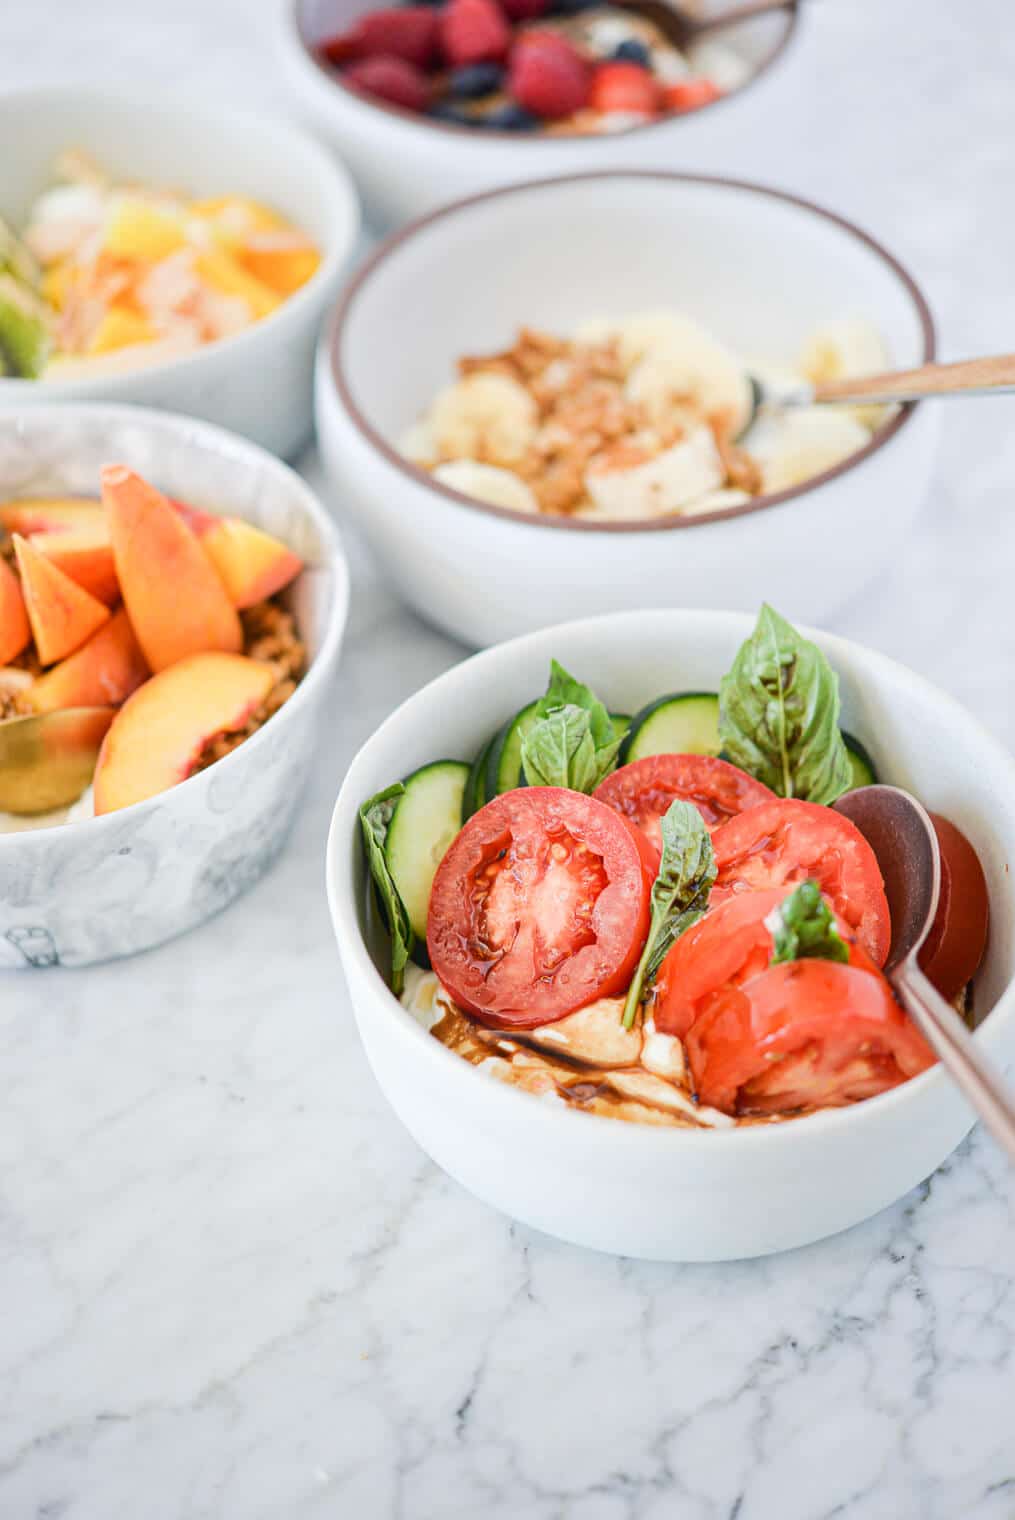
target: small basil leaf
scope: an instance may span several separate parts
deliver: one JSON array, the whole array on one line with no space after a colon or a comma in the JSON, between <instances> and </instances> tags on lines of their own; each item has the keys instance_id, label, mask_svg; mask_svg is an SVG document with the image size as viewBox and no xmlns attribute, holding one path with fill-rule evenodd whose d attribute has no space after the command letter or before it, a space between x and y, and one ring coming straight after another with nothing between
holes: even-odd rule
<instances>
[{"instance_id":1,"label":"small basil leaf","mask_svg":"<svg viewBox=\"0 0 1015 1520\"><path fill-rule=\"evenodd\" d=\"M844 963L849 961L849 948L837 931L833 915L822 897L819 884L813 880L806 880L768 916L766 924L773 936L772 965L805 958L821 958Z\"/></svg>"},{"instance_id":2,"label":"small basil leaf","mask_svg":"<svg viewBox=\"0 0 1015 1520\"><path fill-rule=\"evenodd\" d=\"M414 945L414 936L405 907L388 870L384 848L390 821L398 800L406 790L401 783L395 783L365 802L358 810L367 863L385 912L391 940L391 987L394 994L400 996L404 986L404 968Z\"/></svg>"},{"instance_id":3,"label":"small basil leaf","mask_svg":"<svg viewBox=\"0 0 1015 1520\"><path fill-rule=\"evenodd\" d=\"M782 796L826 804L832 804L851 785L849 756L838 725L840 705L838 679L823 653L766 604L762 607L755 630L738 652L730 671L720 683L720 735L723 755Z\"/></svg>"},{"instance_id":4,"label":"small basil leaf","mask_svg":"<svg viewBox=\"0 0 1015 1520\"><path fill-rule=\"evenodd\" d=\"M572 703L553 709L536 721L522 739L521 753L524 776L529 785L557 786L590 794L614 767L621 740L612 737L608 744L597 747L593 735L593 721L589 712Z\"/></svg>"},{"instance_id":5,"label":"small basil leaf","mask_svg":"<svg viewBox=\"0 0 1015 1520\"><path fill-rule=\"evenodd\" d=\"M638 1007L655 978L668 950L681 935L704 915L716 876L716 864L710 836L699 812L692 804L676 800L662 819L662 857L658 875L652 890L650 927L644 950L626 999L623 1020L625 1027L632 1027Z\"/></svg>"},{"instance_id":6,"label":"small basil leaf","mask_svg":"<svg viewBox=\"0 0 1015 1520\"><path fill-rule=\"evenodd\" d=\"M591 690L572 676L555 660L551 660L551 670L548 688L537 709L537 717L544 718L555 709L563 706L574 705L589 713L592 740L597 750L606 746L615 738L621 739L625 737L627 729L618 732L608 711Z\"/></svg>"}]
</instances>

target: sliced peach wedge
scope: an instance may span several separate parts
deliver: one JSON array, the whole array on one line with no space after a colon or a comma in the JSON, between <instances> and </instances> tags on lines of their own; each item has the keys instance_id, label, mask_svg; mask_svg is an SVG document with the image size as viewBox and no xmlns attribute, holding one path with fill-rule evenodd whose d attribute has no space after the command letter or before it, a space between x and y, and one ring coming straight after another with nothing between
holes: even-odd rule
<instances>
[{"instance_id":1,"label":"sliced peach wedge","mask_svg":"<svg viewBox=\"0 0 1015 1520\"><path fill-rule=\"evenodd\" d=\"M97 524L83 527L30 533L29 543L91 595L110 607L120 598L111 541L104 517L100 514Z\"/></svg>"},{"instance_id":2,"label":"sliced peach wedge","mask_svg":"<svg viewBox=\"0 0 1015 1520\"><path fill-rule=\"evenodd\" d=\"M130 620L147 662L154 672L162 671L188 656L211 651L238 653L242 647L242 626L221 580L193 534L163 494L131 470L115 464L102 470L102 488L118 580Z\"/></svg>"},{"instance_id":3,"label":"sliced peach wedge","mask_svg":"<svg viewBox=\"0 0 1015 1520\"><path fill-rule=\"evenodd\" d=\"M5 560L0 557L0 666L4 666L24 650L31 638L31 629L18 577Z\"/></svg>"},{"instance_id":4,"label":"sliced peach wedge","mask_svg":"<svg viewBox=\"0 0 1015 1520\"><path fill-rule=\"evenodd\" d=\"M240 730L271 690L275 679L270 667L242 656L217 651L190 656L153 676L129 698L115 717L102 745L94 776L95 814L104 814L152 797L186 779L192 773L209 741L219 734Z\"/></svg>"},{"instance_id":5,"label":"sliced peach wedge","mask_svg":"<svg viewBox=\"0 0 1015 1520\"><path fill-rule=\"evenodd\" d=\"M82 531L103 527L104 515L101 503L96 498L23 498L0 502L0 525L9 533L17 532L25 536L40 533L51 533L67 531Z\"/></svg>"},{"instance_id":6,"label":"sliced peach wedge","mask_svg":"<svg viewBox=\"0 0 1015 1520\"><path fill-rule=\"evenodd\" d=\"M295 578L303 568L303 562L284 543L242 519L232 516L220 518L177 503L177 509L188 523L217 572L234 606L240 609L247 608L274 595Z\"/></svg>"},{"instance_id":7,"label":"sliced peach wedge","mask_svg":"<svg viewBox=\"0 0 1015 1520\"><path fill-rule=\"evenodd\" d=\"M39 659L43 665L53 664L79 647L110 617L109 609L75 582L20 535L15 532L13 540L25 606Z\"/></svg>"},{"instance_id":8,"label":"sliced peach wedge","mask_svg":"<svg viewBox=\"0 0 1015 1520\"><path fill-rule=\"evenodd\" d=\"M35 712L42 713L70 707L119 706L148 678L149 670L130 624L126 610L121 607L91 638L76 651L36 679L25 694L25 700Z\"/></svg>"}]
</instances>

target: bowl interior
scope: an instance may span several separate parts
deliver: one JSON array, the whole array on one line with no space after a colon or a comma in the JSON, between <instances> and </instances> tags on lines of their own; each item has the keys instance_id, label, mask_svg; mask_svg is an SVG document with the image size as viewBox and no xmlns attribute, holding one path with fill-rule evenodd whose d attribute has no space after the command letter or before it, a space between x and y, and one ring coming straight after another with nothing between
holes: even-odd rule
<instances>
[{"instance_id":1,"label":"bowl interior","mask_svg":"<svg viewBox=\"0 0 1015 1520\"><path fill-rule=\"evenodd\" d=\"M169 495L212 513L238 515L284 541L308 566L286 594L311 660L321 651L334 620L340 594L335 575L337 540L328 520L301 479L269 455L215 428L181 417L128 408L81 405L31 409L0 424L0 499L54 495L98 496L100 468L108 463L125 463Z\"/></svg>"},{"instance_id":2,"label":"bowl interior","mask_svg":"<svg viewBox=\"0 0 1015 1520\"><path fill-rule=\"evenodd\" d=\"M665 691L714 690L754 620L742 614L652 610L563 625L495 647L463 663L405 702L365 745L349 770L337 804L329 859L330 891L343 955L371 956L380 975L386 977L386 942L372 922L355 812L361 801L439 755L469 760L508 716L544 689L552 656L591 685L612 710L633 711ZM846 641L809 631L827 653L840 679L843 724L870 750L881 780L909 788L928 806L954 820L969 835L983 862L990 892L991 928L987 954L976 982L974 1008L979 1022L992 1010L1015 975L1015 887L1008 867L1015 856L1015 761L952 700L903 667ZM391 1015L410 1021L391 998Z\"/></svg>"},{"instance_id":3,"label":"bowl interior","mask_svg":"<svg viewBox=\"0 0 1015 1520\"><path fill-rule=\"evenodd\" d=\"M69 148L84 150L115 179L177 189L200 197L233 193L262 200L308 233L324 250L345 249L355 231L355 204L337 179L329 184L330 163L320 149L289 126L247 115L209 109L196 102L134 99L84 90L39 89L0 96L0 158L5 166L0 192L0 214L16 227L22 224L35 197L52 184L56 159Z\"/></svg>"},{"instance_id":4,"label":"bowl interior","mask_svg":"<svg viewBox=\"0 0 1015 1520\"><path fill-rule=\"evenodd\" d=\"M813 326L837 317L865 316L879 327L897 364L914 366L927 357L928 338L918 297L891 258L846 223L778 193L732 182L636 173L568 178L520 187L454 206L394 239L354 285L336 334L335 359L354 407L373 434L390 444L426 409L436 390L454 378L457 358L507 347L521 324L566 334L582 321L673 307L687 313L748 359L790 361ZM412 318L425 302L426 325Z\"/></svg>"}]
</instances>

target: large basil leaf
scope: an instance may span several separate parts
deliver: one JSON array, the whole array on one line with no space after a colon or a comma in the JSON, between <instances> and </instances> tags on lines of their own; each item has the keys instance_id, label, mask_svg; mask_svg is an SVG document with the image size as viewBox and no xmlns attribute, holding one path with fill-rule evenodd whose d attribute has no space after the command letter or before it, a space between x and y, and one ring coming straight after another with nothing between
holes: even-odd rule
<instances>
[{"instance_id":1,"label":"large basil leaf","mask_svg":"<svg viewBox=\"0 0 1015 1520\"><path fill-rule=\"evenodd\" d=\"M407 912L387 867L384 850L388 829L397 801L404 793L405 787L399 782L390 786L367 801L358 810L368 867L382 904L391 940L391 987L394 994L400 997L404 986L404 968L414 945L414 935L410 925Z\"/></svg>"},{"instance_id":2,"label":"large basil leaf","mask_svg":"<svg viewBox=\"0 0 1015 1520\"><path fill-rule=\"evenodd\" d=\"M729 673L721 680L719 729L723 755L781 795L829 805L852 785L849 756L838 726L840 705L838 679L821 650L800 636L792 626L767 604L762 607L755 630L739 650Z\"/></svg>"},{"instance_id":3,"label":"large basil leaf","mask_svg":"<svg viewBox=\"0 0 1015 1520\"><path fill-rule=\"evenodd\" d=\"M716 865L710 836L699 812L692 804L676 800L662 819L662 857L658 875L652 890L650 927L644 950L626 999L623 1022L626 1028L632 1027L639 1006L673 943L705 913L716 876Z\"/></svg>"},{"instance_id":4,"label":"large basil leaf","mask_svg":"<svg viewBox=\"0 0 1015 1520\"><path fill-rule=\"evenodd\" d=\"M589 688L570 675L557 661L552 660L548 689L537 705L534 723L522 739L521 754L524 775L528 785L555 785L590 794L614 768L626 730L617 730L607 709Z\"/></svg>"},{"instance_id":5,"label":"large basil leaf","mask_svg":"<svg viewBox=\"0 0 1015 1520\"><path fill-rule=\"evenodd\" d=\"M819 883L814 880L806 880L765 920L773 935L773 953L770 965L807 958L822 958L844 963L849 961L849 948L837 931L833 915L822 897Z\"/></svg>"}]
</instances>

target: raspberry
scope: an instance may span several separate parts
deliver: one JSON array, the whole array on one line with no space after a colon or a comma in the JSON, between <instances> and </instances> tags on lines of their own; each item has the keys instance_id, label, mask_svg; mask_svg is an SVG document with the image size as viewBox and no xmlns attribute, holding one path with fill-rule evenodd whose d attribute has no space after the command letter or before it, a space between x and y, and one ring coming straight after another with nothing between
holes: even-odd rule
<instances>
[{"instance_id":1,"label":"raspberry","mask_svg":"<svg viewBox=\"0 0 1015 1520\"><path fill-rule=\"evenodd\" d=\"M446 59L453 68L486 61L499 61L506 56L511 40L511 32L503 13L494 0L450 0L441 17L441 38Z\"/></svg>"},{"instance_id":2,"label":"raspberry","mask_svg":"<svg viewBox=\"0 0 1015 1520\"><path fill-rule=\"evenodd\" d=\"M501 0L502 7L509 20L516 23L538 19L550 8L551 0Z\"/></svg>"},{"instance_id":3,"label":"raspberry","mask_svg":"<svg viewBox=\"0 0 1015 1520\"><path fill-rule=\"evenodd\" d=\"M381 55L354 62L342 74L342 81L357 91L415 112L424 112L428 103L428 92L425 78L417 68L402 58Z\"/></svg>"},{"instance_id":4,"label":"raspberry","mask_svg":"<svg viewBox=\"0 0 1015 1520\"><path fill-rule=\"evenodd\" d=\"M509 90L514 99L527 110L544 119L556 119L569 116L582 109L589 100L591 72L585 61L573 46L558 34L550 32L529 32L521 37L512 52L509 75Z\"/></svg>"},{"instance_id":5,"label":"raspberry","mask_svg":"<svg viewBox=\"0 0 1015 1520\"><path fill-rule=\"evenodd\" d=\"M658 111L660 102L658 85L654 78L641 64L630 61L612 61L597 67L592 80L590 103L593 109L603 113L630 113L653 117Z\"/></svg>"},{"instance_id":6,"label":"raspberry","mask_svg":"<svg viewBox=\"0 0 1015 1520\"><path fill-rule=\"evenodd\" d=\"M417 5L396 9L383 9L361 16L348 33L331 38L322 45L322 51L329 61L336 64L383 55L403 59L423 71L434 62L438 50L440 23L435 11L425 6Z\"/></svg>"}]
</instances>

